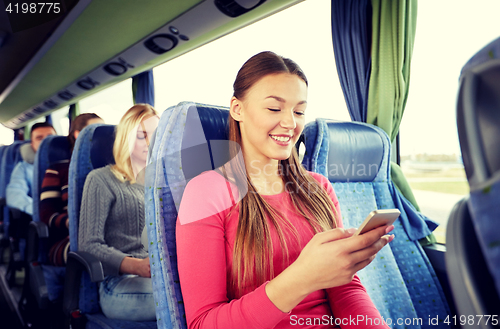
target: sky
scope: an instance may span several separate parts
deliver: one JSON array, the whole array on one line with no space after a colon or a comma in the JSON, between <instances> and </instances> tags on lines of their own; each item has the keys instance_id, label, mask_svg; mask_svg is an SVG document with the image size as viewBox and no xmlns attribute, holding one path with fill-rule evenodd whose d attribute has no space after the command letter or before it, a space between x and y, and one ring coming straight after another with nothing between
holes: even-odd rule
<instances>
[{"instance_id":1,"label":"sky","mask_svg":"<svg viewBox=\"0 0 500 329\"><path fill-rule=\"evenodd\" d=\"M260 51L269 50L292 59L302 67L309 81L308 102L305 121L313 121L316 117L350 120L336 70L331 38L330 11L330 0L308 0L251 25L159 66L154 69L156 101L155 108L160 112L182 101L194 101L208 104L228 106L232 93L232 84L238 70L247 59ZM455 109L459 74L462 67L473 54L500 35L497 18L500 7L500 0L420 0L418 4L418 17L411 71L409 96L401 127L401 155L422 153L437 154L459 154L459 148L455 117ZM96 112L104 118L107 123L116 124L124 111L132 105L131 82L127 80L81 101L80 105L84 112ZM2 127L0 131L1 141L5 143L12 138L9 130Z\"/></svg>"}]
</instances>

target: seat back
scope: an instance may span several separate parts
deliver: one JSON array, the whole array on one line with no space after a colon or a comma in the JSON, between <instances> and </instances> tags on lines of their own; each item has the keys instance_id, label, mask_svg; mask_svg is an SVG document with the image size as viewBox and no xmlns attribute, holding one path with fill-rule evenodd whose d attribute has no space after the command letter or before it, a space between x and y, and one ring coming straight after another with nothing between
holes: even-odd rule
<instances>
[{"instance_id":1,"label":"seat back","mask_svg":"<svg viewBox=\"0 0 500 329\"><path fill-rule=\"evenodd\" d=\"M2 240L3 240L4 236L3 216L4 212L4 208L6 205L6 201L5 197L0 197L0 241ZM8 145L3 145L1 146L0 147L0 164L1 164L4 152L8 147ZM3 181L3 177L1 173L1 168L0 171L0 191L3 187L2 186L4 185ZM3 250L2 247L1 242L0 243L0 254L4 255L3 254ZM1 256L0 258L0 264L2 261Z\"/></svg>"},{"instance_id":2,"label":"seat back","mask_svg":"<svg viewBox=\"0 0 500 329\"><path fill-rule=\"evenodd\" d=\"M498 82L500 78L500 37L486 46L470 59L462 70L457 105L457 124L463 161L470 188L470 197L467 205L457 205L449 220L457 223L457 227L447 232L447 265L455 270L448 270L458 311L462 315L487 314L500 314L499 298L500 294L500 226L498 222L500 211L498 204L500 200L500 150L498 146L500 139L500 86ZM478 241L482 254L472 255L462 248L463 244L474 243L469 240ZM480 265L465 269L464 264L470 264L471 258L475 261L484 258L483 271L479 272ZM469 212L471 224L467 226L463 222ZM494 283L495 289L487 284L489 279ZM466 285L468 289L460 289ZM492 313L476 313L478 312L494 312Z\"/></svg>"},{"instance_id":3,"label":"seat back","mask_svg":"<svg viewBox=\"0 0 500 329\"><path fill-rule=\"evenodd\" d=\"M8 146L4 152L3 156L1 160L0 173L0 198L6 198L6 188L9 183L12 172L17 163L22 160L19 149L26 141L16 141ZM4 228L5 235L3 236L9 237L8 233L10 218L9 210L6 205L3 210Z\"/></svg>"},{"instance_id":4,"label":"seat back","mask_svg":"<svg viewBox=\"0 0 500 329\"><path fill-rule=\"evenodd\" d=\"M4 151L6 151L9 146L10 145L4 145L0 146L0 164L1 162L1 161L3 157ZM1 172L0 173L0 186L4 185L3 184Z\"/></svg>"},{"instance_id":5,"label":"seat back","mask_svg":"<svg viewBox=\"0 0 500 329\"><path fill-rule=\"evenodd\" d=\"M303 163L306 169L323 174L329 179L337 195L342 215L342 220L345 227L358 227L369 213L376 209L398 208L403 215L395 222L394 234L396 238L379 252L373 262L357 273L378 310L384 318L394 322L388 325L395 328L419 328L428 326L429 316L444 319L450 312L441 287L425 253L416 239L410 239L408 231L416 227L424 237L425 231L419 228L426 226L424 219L417 214L408 214L408 207L403 207L390 176L390 154L391 148L388 136L382 129L372 125L355 122L336 122L331 120L319 119L314 122L307 124L304 130L303 139L306 148ZM397 319L422 319L422 323L416 320L399 327L396 323ZM412 223L418 219L422 221L419 225ZM440 322L438 328L445 325ZM413 232L412 237L419 234Z\"/></svg>"},{"instance_id":6,"label":"seat back","mask_svg":"<svg viewBox=\"0 0 500 329\"><path fill-rule=\"evenodd\" d=\"M5 204L5 199L0 197L0 222L3 222L3 208ZM4 152L8 147L8 145L3 145L1 146L0 147L0 165L2 160ZM1 168L0 170L0 189L2 188L3 184L2 178L3 178L1 174ZM0 232L0 236L2 233L3 232Z\"/></svg>"},{"instance_id":7,"label":"seat back","mask_svg":"<svg viewBox=\"0 0 500 329\"><path fill-rule=\"evenodd\" d=\"M187 328L178 274L175 235L177 212L184 189L189 180L204 171L215 169L229 160L227 136L227 127L228 109L214 106L184 102L166 110L162 115L155 135L151 143L145 183L146 195L146 222L148 237L154 298L156 303L157 323L159 328Z\"/></svg>"},{"instance_id":8,"label":"seat back","mask_svg":"<svg viewBox=\"0 0 500 329\"><path fill-rule=\"evenodd\" d=\"M84 128L80 133L74 147L70 162L68 182L68 206L70 249L72 251L78 251L78 235L79 217L81 201L85 180L88 174L94 169L102 167L108 164L113 164L114 160L112 151L114 140L114 134L115 126L102 124L94 124ZM80 309L83 313L94 313L99 311L98 294L97 284L91 282L87 273L84 273L81 280L80 299L79 305Z\"/></svg>"},{"instance_id":9,"label":"seat back","mask_svg":"<svg viewBox=\"0 0 500 329\"><path fill-rule=\"evenodd\" d=\"M33 179L33 221L40 221L40 211L39 207L40 203L41 186L46 172L50 165L62 161L69 160L71 156L69 142L66 136L60 136L52 135L45 138L40 145L35 157Z\"/></svg>"}]
</instances>

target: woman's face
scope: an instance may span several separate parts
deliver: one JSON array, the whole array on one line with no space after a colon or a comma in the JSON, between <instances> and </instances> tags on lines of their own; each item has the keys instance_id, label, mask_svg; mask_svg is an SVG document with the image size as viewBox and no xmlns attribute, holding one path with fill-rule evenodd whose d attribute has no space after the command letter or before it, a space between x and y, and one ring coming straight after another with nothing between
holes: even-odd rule
<instances>
[{"instance_id":1,"label":"woman's face","mask_svg":"<svg viewBox=\"0 0 500 329\"><path fill-rule=\"evenodd\" d=\"M293 148L303 130L305 123L305 112L307 101L307 84L295 74L281 73L265 76L253 85L247 92L243 100L239 100L233 97L231 104L231 114L234 119L240 122L240 126L243 151L247 161L262 160L267 162L268 159L283 160L289 158Z\"/></svg>"},{"instance_id":2,"label":"woman's face","mask_svg":"<svg viewBox=\"0 0 500 329\"><path fill-rule=\"evenodd\" d=\"M150 116L144 118L139 125L135 133L137 134L130 136L133 138L135 137L135 144L133 144L133 149L131 153L131 157L132 161L145 165L147 157L148 148L152 137L155 130L158 124L159 120L158 116Z\"/></svg>"}]
</instances>

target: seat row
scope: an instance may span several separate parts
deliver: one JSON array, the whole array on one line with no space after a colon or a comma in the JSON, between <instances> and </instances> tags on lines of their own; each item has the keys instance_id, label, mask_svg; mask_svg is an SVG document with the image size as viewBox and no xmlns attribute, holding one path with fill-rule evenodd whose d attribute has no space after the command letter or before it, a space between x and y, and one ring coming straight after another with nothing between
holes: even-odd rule
<instances>
[{"instance_id":1,"label":"seat row","mask_svg":"<svg viewBox=\"0 0 500 329\"><path fill-rule=\"evenodd\" d=\"M188 181L203 171L215 169L229 160L227 141L228 108L185 102L165 110L151 143L145 183L146 221L153 288L156 305L157 321L141 323L108 319L100 311L97 282L104 280L102 265L93 255L78 250L78 234L80 205L85 179L90 171L113 163L112 146L115 126L95 124L82 129L71 155L65 136L49 136L41 144L35 160L34 185L34 213L30 231L27 257L30 288L36 298L38 306L43 309L50 307L52 294L64 290L63 312L73 327L104 328L186 328L185 314L177 269L175 231L177 212L184 188ZM397 239L379 253L373 263L358 274L373 301L385 319L427 319L429 314L444 319L450 312L439 281L424 251L417 241L428 232L419 231L418 220L425 220L402 206L389 175L390 144L387 135L379 128L366 124L325 120L317 120L307 126L301 139L306 149L303 165L309 170L321 173L329 179L337 193L346 227L356 227L371 210L398 207L406 216L397 223L395 230ZM68 205L70 244L64 287L57 283L58 269L47 265L45 241L48 236L48 229L40 220L39 209L40 189L45 170L53 163L70 159ZM411 328L426 327L418 323L405 326Z\"/></svg>"},{"instance_id":2,"label":"seat row","mask_svg":"<svg viewBox=\"0 0 500 329\"><path fill-rule=\"evenodd\" d=\"M0 146L0 264L6 261L8 265L5 279L11 288L15 283L16 271L22 269L21 254L19 247L20 242L24 244L25 241L20 241L14 232L20 233L17 227L14 226L19 223L23 215L19 210L8 207L6 201L7 186L9 183L12 172L17 164L22 160L20 152L20 147L27 141L16 141L10 145ZM9 249L9 260L4 259L5 249Z\"/></svg>"},{"instance_id":3,"label":"seat row","mask_svg":"<svg viewBox=\"0 0 500 329\"><path fill-rule=\"evenodd\" d=\"M40 147L35 163L35 200L39 198L42 174L50 164L71 157L69 179L69 200L68 205L71 251L68 257L64 290L64 312L72 326L84 325L89 328L186 328L185 313L177 268L175 233L177 213L184 188L189 180L204 171L215 169L229 160L226 141L228 109L221 107L185 102L169 108L163 114L156 132L151 141L145 183L146 221L153 288L156 305L157 321L141 323L108 319L99 310L97 283L104 279L102 264L90 254L78 250L78 221L83 188L87 174L94 169L113 163L112 151L114 126L97 124L86 127L80 134L72 154L68 150L64 137L54 136L46 138ZM439 323L432 323L432 327L449 327L443 322L451 313L441 283L426 253L417 240L429 233L424 229L426 218L407 206L391 182L389 170L390 144L388 137L381 129L367 124L319 119L307 125L299 142L305 145L303 164L308 170L321 173L329 179L337 194L346 227L357 227L372 209L399 208L403 215L395 225L396 240L384 248L370 266L359 272L359 276L373 301L385 319L391 319L393 328L423 328L431 326L429 317L441 319ZM43 239L47 237L47 231L35 209L32 227L33 247L29 249L31 285L40 307L46 307L49 302L50 270L44 259ZM399 327L396 319L421 319L421 322L404 323Z\"/></svg>"}]
</instances>

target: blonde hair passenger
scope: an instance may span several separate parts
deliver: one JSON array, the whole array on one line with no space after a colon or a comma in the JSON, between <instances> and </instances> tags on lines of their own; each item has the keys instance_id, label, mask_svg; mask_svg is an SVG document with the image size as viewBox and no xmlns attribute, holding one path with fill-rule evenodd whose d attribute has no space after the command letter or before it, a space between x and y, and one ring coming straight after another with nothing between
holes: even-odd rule
<instances>
[{"instance_id":1,"label":"blonde hair passenger","mask_svg":"<svg viewBox=\"0 0 500 329\"><path fill-rule=\"evenodd\" d=\"M148 146L152 136L148 136L147 131L149 127L157 124L158 114L156 110L149 104L136 104L125 113L117 126L115 140L113 147L113 154L116 164L111 166L111 170L120 181L128 181L132 184L136 183L136 178L145 166L145 158L135 153L135 146L137 141L144 141ZM156 120L148 120L153 117Z\"/></svg>"},{"instance_id":2,"label":"blonde hair passenger","mask_svg":"<svg viewBox=\"0 0 500 329\"><path fill-rule=\"evenodd\" d=\"M87 252L98 258L102 263L105 279L99 285L99 303L104 314L108 318L131 321L151 321L155 319L155 309L151 279L150 263L145 244L141 239L145 228L145 206L143 181L150 141L159 121L157 113L152 106L145 104L136 104L125 113L116 128L113 149L115 164L95 169L88 174L83 191L81 205L78 244L79 250Z\"/></svg>"}]
</instances>

